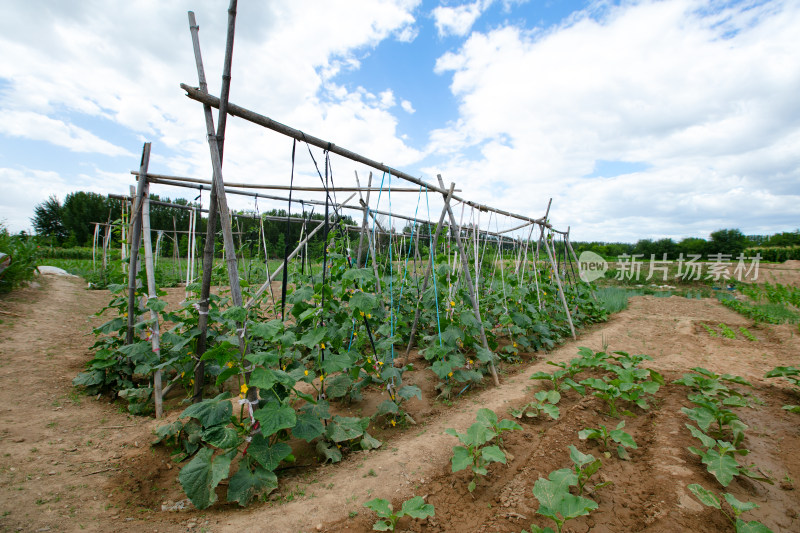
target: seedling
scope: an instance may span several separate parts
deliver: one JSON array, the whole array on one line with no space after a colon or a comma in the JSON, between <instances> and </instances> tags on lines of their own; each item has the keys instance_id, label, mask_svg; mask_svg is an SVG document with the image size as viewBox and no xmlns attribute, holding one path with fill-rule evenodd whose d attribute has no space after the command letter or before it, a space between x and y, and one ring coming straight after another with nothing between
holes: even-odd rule
<instances>
[{"instance_id":1,"label":"seedling","mask_svg":"<svg viewBox=\"0 0 800 533\"><path fill-rule=\"evenodd\" d=\"M479 422L475 422L465 433L460 433L451 428L447 428L445 432L458 438L463 445L453 447L452 472L457 472L470 467L473 473L473 477L468 486L469 492L474 492L478 476L484 476L488 474L488 466L494 462L506 463L506 454L496 445L486 445L496 437L496 433Z\"/></svg>"},{"instance_id":2,"label":"seedling","mask_svg":"<svg viewBox=\"0 0 800 533\"><path fill-rule=\"evenodd\" d=\"M796 392L800 392L800 369L793 366L785 367L779 366L768 372L765 377L769 378L776 377L784 377L792 384ZM784 405L783 409L790 411L790 412L800 414L800 406L796 405Z\"/></svg>"},{"instance_id":3,"label":"seedling","mask_svg":"<svg viewBox=\"0 0 800 533\"><path fill-rule=\"evenodd\" d=\"M742 514L753 509L758 508L758 505L752 502L741 502L733 495L729 493L724 493L723 496L730 507L733 515L733 517L723 509L721 502L717 495L698 484L693 484L688 486L689 490L706 506L715 508L721 511L734 526L737 533L773 533L771 530L759 521L754 521L746 522L740 518Z\"/></svg>"},{"instance_id":4,"label":"seedling","mask_svg":"<svg viewBox=\"0 0 800 533\"><path fill-rule=\"evenodd\" d=\"M531 418L538 417L543 411L553 419L558 419L560 415L560 411L556 404L560 401L561 397L560 392L553 390L547 391L540 391L534 394L535 401L529 403L519 409L509 409L510 414L516 418L528 417Z\"/></svg>"},{"instance_id":5,"label":"seedling","mask_svg":"<svg viewBox=\"0 0 800 533\"><path fill-rule=\"evenodd\" d=\"M707 332L711 337L719 337L719 335L715 329L710 326L706 324L702 324L702 325Z\"/></svg>"},{"instance_id":6,"label":"seedling","mask_svg":"<svg viewBox=\"0 0 800 533\"><path fill-rule=\"evenodd\" d=\"M630 434L622 430L625 425L625 421L621 421L614 430L608 431L606 426L602 425L598 428L589 428L579 431L579 438L583 440L590 439L595 439L602 443L604 449L608 457L609 442L610 440L618 443L617 452L621 459L628 459L628 453L626 448L631 448L635 449L638 447L633 438Z\"/></svg>"},{"instance_id":7,"label":"seedling","mask_svg":"<svg viewBox=\"0 0 800 533\"><path fill-rule=\"evenodd\" d=\"M560 469L550 473L548 479L540 478L534 483L533 494L540 503L537 513L550 519L555 523L556 531L549 527L543 528L531 524L531 533L561 533L564 523L571 519L587 515L598 507L597 503L590 499L570 494L569 487L578 485L578 476L571 469Z\"/></svg>"},{"instance_id":8,"label":"seedling","mask_svg":"<svg viewBox=\"0 0 800 533\"><path fill-rule=\"evenodd\" d=\"M478 410L476 417L477 422L481 424L485 427L492 430L496 435L497 441L500 447L503 448L503 441L501 435L504 431L519 430L523 428L518 424L512 420L504 419L498 421L497 415L491 409L483 408Z\"/></svg>"},{"instance_id":9,"label":"seedling","mask_svg":"<svg viewBox=\"0 0 800 533\"><path fill-rule=\"evenodd\" d=\"M373 526L373 530L378 531L395 531L397 523L402 516L409 516L415 519L424 519L435 515L435 510L433 504L426 504L421 496L416 496L403 503L399 512L394 513L393 508L390 502L386 500L377 498L364 503L364 506L376 512L382 520L377 520Z\"/></svg>"},{"instance_id":10,"label":"seedling","mask_svg":"<svg viewBox=\"0 0 800 533\"><path fill-rule=\"evenodd\" d=\"M758 341L757 337L754 336L746 327L742 326L739 329L740 333L748 340L754 342Z\"/></svg>"},{"instance_id":11,"label":"seedling","mask_svg":"<svg viewBox=\"0 0 800 533\"><path fill-rule=\"evenodd\" d=\"M773 484L772 480L765 476L756 474L755 465L741 466L736 459L734 455L747 455L750 451L746 449L738 449L732 444L728 442L714 439L693 426L686 424L692 435L700 440L705 450L694 447L688 447L689 451L698 456L707 467L707 471L713 475L726 488L736 475L743 475L755 480Z\"/></svg>"},{"instance_id":12,"label":"seedling","mask_svg":"<svg viewBox=\"0 0 800 533\"><path fill-rule=\"evenodd\" d=\"M570 457L573 462L573 470L576 475L578 492L579 496L583 494L583 491L588 481L600 468L602 464L600 459L595 459L593 455L589 454L584 454L577 449L574 445L569 445ZM594 485L592 488L593 491L608 485L612 482L604 482Z\"/></svg>"},{"instance_id":13,"label":"seedling","mask_svg":"<svg viewBox=\"0 0 800 533\"><path fill-rule=\"evenodd\" d=\"M730 339L735 339L736 335L734 331L724 323L720 323L719 326L723 336Z\"/></svg>"}]
</instances>

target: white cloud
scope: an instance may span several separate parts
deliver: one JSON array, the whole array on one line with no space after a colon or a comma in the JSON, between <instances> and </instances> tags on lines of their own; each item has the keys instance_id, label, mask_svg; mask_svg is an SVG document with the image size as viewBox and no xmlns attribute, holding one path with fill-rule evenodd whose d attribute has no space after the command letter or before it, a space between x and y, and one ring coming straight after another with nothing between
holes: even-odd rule
<instances>
[{"instance_id":1,"label":"white cloud","mask_svg":"<svg viewBox=\"0 0 800 533\"><path fill-rule=\"evenodd\" d=\"M219 92L227 19L226 6L211 0L107 2L101 7L84 3L73 5L33 0L8 4L0 23L0 110L19 119L4 134L46 141L75 151L132 156L118 169L122 175L137 165L142 139L154 141L151 171L194 176L211 175L202 106L185 97L178 83L198 84L186 10L196 10L206 74L212 94ZM325 2L305 1L239 4L233 60L231 101L347 147L398 164L419 160L422 154L408 147L396 132L396 120L390 112L395 103L391 88L370 99L364 89L333 84L332 78L344 71L359 69L361 60L384 39L412 42L418 32L414 13L421 0L377 0L366 3L335 0ZM276 183L289 176L291 140L231 118L226 134L225 169L241 181L251 181L255 177ZM84 166L59 169L57 173L73 190L94 185L88 179L112 168L88 172ZM130 178L108 181L100 192L126 193ZM38 191L22 204L29 212L50 193ZM108 130L85 126L86 122L108 124ZM14 168L14 157L4 156L3 165ZM131 144L119 145L118 138L136 138ZM116 128L115 143L108 134ZM2 184L3 193L12 185Z\"/></svg>"},{"instance_id":2,"label":"white cloud","mask_svg":"<svg viewBox=\"0 0 800 533\"><path fill-rule=\"evenodd\" d=\"M512 211L542 214L548 197L554 197L554 219L562 226L581 220L575 239L633 239L649 233L675 235L722 227L763 227L771 216L775 231L795 226L800 210L800 134L796 94L800 93L800 49L795 33L800 24L800 4L789 2L715 8L691 0L637 2L574 16L562 26L543 31L507 26L485 33L473 33L459 50L440 56L435 69L441 74L452 74L451 90L459 101L459 120L431 133L429 149L445 162L429 172L441 171L467 190L486 194L486 202L504 205ZM597 160L645 162L649 170L617 177L588 178Z\"/></svg>"},{"instance_id":3,"label":"white cloud","mask_svg":"<svg viewBox=\"0 0 800 533\"><path fill-rule=\"evenodd\" d=\"M439 6L433 9L432 13L439 36L458 36L463 37L469 32L475 22L486 9L491 5L493 0L476 0L475 2L454 7L443 6Z\"/></svg>"},{"instance_id":4,"label":"white cloud","mask_svg":"<svg viewBox=\"0 0 800 533\"><path fill-rule=\"evenodd\" d=\"M403 110L410 114L416 113L415 112L415 110L411 102L407 100L402 100L400 105Z\"/></svg>"},{"instance_id":5,"label":"white cloud","mask_svg":"<svg viewBox=\"0 0 800 533\"><path fill-rule=\"evenodd\" d=\"M46 141L58 146L66 147L72 151L81 152L97 153L111 156L132 155L129 151L102 139L84 129L62 121L50 118L42 114L32 112L0 110L5 119L6 125L4 133L10 136Z\"/></svg>"}]
</instances>

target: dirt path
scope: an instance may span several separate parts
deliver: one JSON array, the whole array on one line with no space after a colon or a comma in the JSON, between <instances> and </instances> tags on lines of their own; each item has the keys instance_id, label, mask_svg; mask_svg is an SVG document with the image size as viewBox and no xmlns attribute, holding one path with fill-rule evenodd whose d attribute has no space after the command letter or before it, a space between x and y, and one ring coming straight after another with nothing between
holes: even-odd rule
<instances>
[{"instance_id":1,"label":"dirt path","mask_svg":"<svg viewBox=\"0 0 800 533\"><path fill-rule=\"evenodd\" d=\"M20 316L3 315L0 333L0 526L5 531L277 531L369 531L373 518L361 505L375 496L399 501L415 494L428 495L437 504L437 518L424 524L404 524L415 531L517 531L530 525L536 505L530 493L534 480L548 468L561 467L559 455L596 407L592 399L568 398L560 422L525 427L525 432L508 439L516 457L505 474L493 471L496 483L478 489L472 501L461 478L448 473L453 437L443 434L445 427L467 429L481 406L505 415L509 406L520 404L545 385L527 379L535 370L553 370L544 360L566 361L574 357L578 346L651 354L654 368L678 375L694 365L741 375L757 384L764 405L756 408L746 421L756 428L750 444L753 454L770 466L774 474L800 480L800 463L791 457L800 441L796 423L767 394L784 394L761 377L777 364L797 364L800 342L795 326L755 328L746 319L711 300L643 297L633 299L630 309L591 330L510 376L502 376L502 387L473 392L451 407L430 403L419 425L393 435L376 451L354 453L338 465L292 470L282 476L280 490L267 502L242 509L220 504L205 511L161 512L161 504L184 498L165 450L148 447L157 421L129 416L107 402L75 394L70 381L90 357L92 313L108 302L106 291L86 291L81 280L47 276L40 289L25 289L0 300L0 308ZM688 440L674 437L683 427L678 394L670 391L660 409L628 423L642 434L642 443L668 442L665 448L647 446L618 472L609 472L622 490L639 494L629 502L611 491L591 522L583 520L574 531L615 531L630 530L675 531L686 528L714 531L726 526L692 500L678 482L698 475L697 459L685 450ZM788 511L799 504L798 491L777 488L752 490L763 509L756 516L777 531L800 531L800 521ZM709 337L701 325L723 322L735 329L746 325L760 340L756 342ZM757 439L758 435L779 435L775 445ZM645 474L629 465L646 466Z\"/></svg>"}]
</instances>

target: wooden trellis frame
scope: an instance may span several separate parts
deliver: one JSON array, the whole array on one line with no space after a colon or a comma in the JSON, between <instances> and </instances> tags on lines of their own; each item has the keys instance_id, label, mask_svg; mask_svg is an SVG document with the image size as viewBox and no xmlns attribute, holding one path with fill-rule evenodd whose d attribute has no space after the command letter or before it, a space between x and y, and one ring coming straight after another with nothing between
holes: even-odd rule
<instances>
[{"instance_id":1,"label":"wooden trellis frame","mask_svg":"<svg viewBox=\"0 0 800 533\"><path fill-rule=\"evenodd\" d=\"M575 332L553 252L544 235L546 230L555 231L547 221L550 204L544 217L536 219L455 196L455 183L446 188L440 175L438 187L408 174L229 102L231 68L237 1L231 0L228 12L228 28L220 98L208 92L199 44L199 30L194 13L189 11L189 22L198 76L199 87L181 84L188 97L202 104L206 123L206 131L213 172L211 181L148 173L150 143L145 144L139 171L134 173L139 177L131 211L129 290L128 343L133 341L134 294L138 252L142 234L142 222L148 218L143 207L149 203L146 194L150 183L187 187L210 191L211 201L208 211L208 225L203 254L203 274L199 304L200 318L195 377L194 401L202 400L203 367L200 358L205 351L209 297L216 228L218 221L222 229L224 253L233 305L251 307L280 270L274 271L250 301L243 302L238 273L238 267L227 194L243 194L267 199L290 200L285 198L234 190L241 188L287 190L288 186L233 183L225 183L222 170L224 139L227 117L231 115L392 175L421 187L416 189L398 187L386 189L397 192L438 192L446 200L430 245L435 246L443 228L448 227L456 243L473 310L480 326L482 346L488 347L466 253L461 239L462 229L453 215L451 202L455 201L479 210L519 220L523 224L497 233L476 229L476 247L481 235L498 237L501 244L505 241L502 235L531 225L531 230L525 244L525 258L530 237L535 227L541 228L534 261L538 261L539 249L544 246L555 277L560 297L574 338ZM339 187L332 189L313 187L290 187L297 191L343 191L366 192L366 199L360 198L361 206L346 206L363 212L359 241L359 265L363 239L370 215L387 214L396 218L412 220L405 216L369 209L369 192L382 190L371 186L371 172L368 187ZM148 293L155 294L150 282L152 272L152 253L148 226L145 248L148 275ZM295 254L324 224L320 223L315 229L308 233L291 255ZM157 416L161 414L160 374L157 378L156 394ZM423 277L423 292L426 287L434 261L431 257ZM244 323L238 331L240 349L244 355ZM493 364L490 360L489 365L495 384L500 384ZM218 108L218 124L215 132L212 108ZM247 400L257 400L257 390L250 388ZM415 328L413 326L405 358L412 347ZM567 232L565 241L574 258ZM415 327L419 317L419 306L414 319ZM339 205L344 207L352 197ZM309 199L308 204L321 203ZM535 275L538 296L538 279ZM370 251L375 262L374 250Z\"/></svg>"}]
</instances>

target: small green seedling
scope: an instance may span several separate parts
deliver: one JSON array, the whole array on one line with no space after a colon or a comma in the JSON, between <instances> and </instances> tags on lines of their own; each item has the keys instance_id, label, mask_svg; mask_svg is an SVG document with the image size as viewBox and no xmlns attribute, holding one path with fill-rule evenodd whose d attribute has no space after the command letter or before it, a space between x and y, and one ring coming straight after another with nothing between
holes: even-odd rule
<instances>
[{"instance_id":1,"label":"small green seedling","mask_svg":"<svg viewBox=\"0 0 800 533\"><path fill-rule=\"evenodd\" d=\"M740 518L742 514L753 509L758 508L758 505L752 502L742 502L729 493L725 493L722 495L732 510L733 516L727 513L723 508L720 500L717 495L698 484L693 484L688 486L689 490L706 506L715 508L721 511L734 526L737 533L772 533L772 530L767 527L759 521L754 521L746 522Z\"/></svg>"},{"instance_id":2,"label":"small green seedling","mask_svg":"<svg viewBox=\"0 0 800 533\"><path fill-rule=\"evenodd\" d=\"M473 473L473 477L468 486L469 492L474 492L478 476L485 476L489 473L487 467L494 462L506 463L506 454L496 445L486 445L496 437L496 433L479 422L475 422L465 433L460 433L451 428L447 428L444 432L458 438L463 445L453 447L452 472L457 472L470 467Z\"/></svg>"},{"instance_id":3,"label":"small green seedling","mask_svg":"<svg viewBox=\"0 0 800 533\"><path fill-rule=\"evenodd\" d=\"M621 459L628 459L629 455L626 448L631 448L635 449L638 447L632 436L621 429L625 426L625 421L621 421L614 430L608 431L606 426L602 425L598 428L587 428L579 431L579 438L583 440L590 439L595 439L602 443L607 456L611 456L608 452L610 440L618 443L617 452Z\"/></svg>"},{"instance_id":4,"label":"small green seedling","mask_svg":"<svg viewBox=\"0 0 800 533\"><path fill-rule=\"evenodd\" d=\"M393 508L390 502L386 500L377 498L362 504L366 507L376 512L382 520L378 520L373 526L373 530L378 531L394 531L398 521L404 516L409 516L415 519L423 519L435 515L435 510L433 504L426 504L421 496L416 496L403 503L399 512L394 513Z\"/></svg>"},{"instance_id":5,"label":"small green seedling","mask_svg":"<svg viewBox=\"0 0 800 533\"><path fill-rule=\"evenodd\" d=\"M574 445L569 445L570 457L573 462L573 470L576 475L578 492L579 496L583 494L584 489L589 479L599 470L602 465L601 460L596 458L590 454L584 454L577 449ZM592 488L593 491L611 484L611 482L604 482L594 485Z\"/></svg>"},{"instance_id":6,"label":"small green seedling","mask_svg":"<svg viewBox=\"0 0 800 533\"><path fill-rule=\"evenodd\" d=\"M560 411L556 404L560 401L561 397L560 392L553 390L541 391L534 393L535 401L529 403L519 409L510 409L508 413L517 418L525 417L532 418L538 417L543 412L550 416L554 420L559 418Z\"/></svg>"},{"instance_id":7,"label":"small green seedling","mask_svg":"<svg viewBox=\"0 0 800 533\"><path fill-rule=\"evenodd\" d=\"M739 332L749 341L755 342L759 340L754 336L746 327L742 326L739 328Z\"/></svg>"},{"instance_id":8,"label":"small green seedling","mask_svg":"<svg viewBox=\"0 0 800 533\"><path fill-rule=\"evenodd\" d=\"M521 426L512 420L504 419L498 421L497 415L491 409L483 408L478 410L476 417L477 422L494 432L496 436L498 444L502 449L503 446L502 433L506 431L521 430Z\"/></svg>"},{"instance_id":9,"label":"small green seedling","mask_svg":"<svg viewBox=\"0 0 800 533\"><path fill-rule=\"evenodd\" d=\"M793 366L784 367L779 365L764 376L768 378L779 377L784 377L792 384L796 392L800 392L800 369ZM800 406L796 405L784 405L782 409L795 413L800 414Z\"/></svg>"},{"instance_id":10,"label":"small green seedling","mask_svg":"<svg viewBox=\"0 0 800 533\"><path fill-rule=\"evenodd\" d=\"M698 456L707 467L707 471L713 475L726 488L736 475L742 475L758 481L775 484L770 478L756 473L755 465L744 466L739 464L734 455L746 456L750 451L746 449L738 449L732 444L728 442L714 439L690 424L685 424L692 434L701 441L704 450L696 447L688 447L689 451Z\"/></svg>"},{"instance_id":11,"label":"small green seedling","mask_svg":"<svg viewBox=\"0 0 800 533\"><path fill-rule=\"evenodd\" d=\"M543 528L535 525L531 526L531 533L561 533L564 523L571 519L587 515L598 507L597 503L590 499L574 495L570 493L569 487L578 485L579 478L572 470L564 468L549 473L548 479L540 478L534 484L533 493L539 502L537 513L551 519L555 523L556 531L549 527Z\"/></svg>"},{"instance_id":12,"label":"small green seedling","mask_svg":"<svg viewBox=\"0 0 800 533\"><path fill-rule=\"evenodd\" d=\"M730 396L721 401L719 398L709 397L702 394L693 394L687 398L697 406L692 408L681 408L682 412L697 423L703 431L708 432L712 423L716 423L716 428L713 433L716 438L723 438L729 431L732 435L734 445L739 445L743 439L744 433L748 426L743 423L735 412L723 406L748 406L747 400L740 396Z\"/></svg>"},{"instance_id":13,"label":"small green seedling","mask_svg":"<svg viewBox=\"0 0 800 533\"><path fill-rule=\"evenodd\" d=\"M711 337L718 337L719 335L717 331L712 327L706 324L702 324L702 325L707 332Z\"/></svg>"},{"instance_id":14,"label":"small green seedling","mask_svg":"<svg viewBox=\"0 0 800 533\"><path fill-rule=\"evenodd\" d=\"M736 333L729 327L725 324L720 322L719 327L723 336L730 339L735 339L736 337Z\"/></svg>"}]
</instances>

